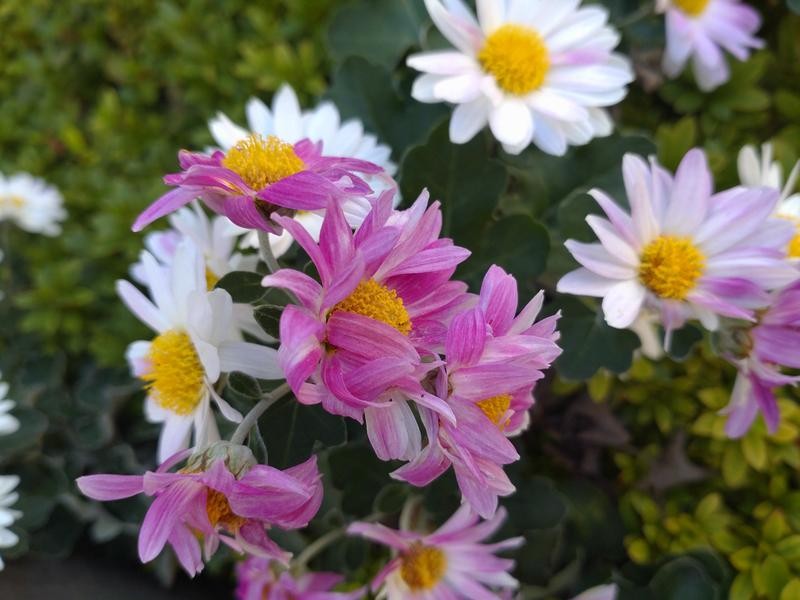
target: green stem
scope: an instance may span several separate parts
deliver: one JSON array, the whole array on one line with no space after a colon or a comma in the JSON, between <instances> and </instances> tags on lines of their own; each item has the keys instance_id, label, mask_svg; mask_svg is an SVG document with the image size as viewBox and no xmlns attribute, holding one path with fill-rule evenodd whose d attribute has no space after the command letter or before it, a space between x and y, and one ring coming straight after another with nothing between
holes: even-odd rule
<instances>
[{"instance_id":1,"label":"green stem","mask_svg":"<svg viewBox=\"0 0 800 600\"><path fill-rule=\"evenodd\" d=\"M291 391L288 384L284 383L273 391L265 395L247 414L234 432L230 441L234 444L242 444L250 431L264 412L271 406L281 398Z\"/></svg>"}]
</instances>

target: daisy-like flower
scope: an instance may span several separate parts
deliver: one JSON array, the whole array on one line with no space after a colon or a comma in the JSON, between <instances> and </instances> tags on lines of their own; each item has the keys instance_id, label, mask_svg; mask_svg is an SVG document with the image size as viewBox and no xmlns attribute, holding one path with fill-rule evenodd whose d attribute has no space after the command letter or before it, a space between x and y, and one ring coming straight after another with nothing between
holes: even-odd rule
<instances>
[{"instance_id":1,"label":"daisy-like flower","mask_svg":"<svg viewBox=\"0 0 800 600\"><path fill-rule=\"evenodd\" d=\"M351 525L348 532L388 546L393 550L394 557L380 572L372 583L373 590L380 590L377 598L388 600L424 600L436 598L445 598L469 600L495 600L499 591L517 589L518 583L508 572L514 568L514 561L497 557L495 553L519 547L525 540L519 537L491 544L482 543L498 530L506 518L505 510L500 508L492 519L484 522L466 505L462 505L452 517L436 531L428 535L407 531L397 531L380 524L358 522Z\"/></svg>"},{"instance_id":2,"label":"daisy-like flower","mask_svg":"<svg viewBox=\"0 0 800 600\"><path fill-rule=\"evenodd\" d=\"M675 78L683 72L691 59L696 80L701 90L710 91L727 82L730 77L730 71L724 51L728 52L740 61L746 61L753 49L763 48L764 42L754 36L762 24L758 12L740 0L658 0L658 11L666 13L666 30L667 42L662 67L668 77Z\"/></svg>"},{"instance_id":3,"label":"daisy-like flower","mask_svg":"<svg viewBox=\"0 0 800 600\"><path fill-rule=\"evenodd\" d=\"M623 172L631 215L625 212L603 192L594 189L591 194L607 215L608 220L591 214L586 220L600 240L600 244L585 244L570 240L564 244L583 267L568 274L559 281L558 292L601 297L606 320L612 327L626 328L631 326L644 309L656 309L668 334L695 317L709 330L717 330L720 316L753 321L754 309L765 307L770 302L767 291L784 287L797 278L796 272L786 260L786 248L793 235L792 223L771 217L779 198L778 192L767 188L749 189L738 187L713 195L713 181L704 152L694 149L684 158L674 178L654 162L650 167L639 157L627 154L623 163Z\"/></svg>"},{"instance_id":4,"label":"daisy-like flower","mask_svg":"<svg viewBox=\"0 0 800 600\"><path fill-rule=\"evenodd\" d=\"M321 477L314 457L295 467L283 471L264 465L259 465L248 448L224 442L218 442L202 453L192 455L178 472L168 472L187 458L189 451L180 452L162 464L156 472L148 472L141 476L113 475L91 475L77 479L77 485L84 495L100 501L118 500L143 493L155 497L140 528L138 548L141 561L145 563L157 557L167 543L171 545L179 561L191 577L201 572L204 565L200 551L208 561L222 542L236 551L272 559L287 565L291 556L267 537L266 529L274 525L287 530L305 527L318 510L323 496Z\"/></svg>"},{"instance_id":5,"label":"daisy-like flower","mask_svg":"<svg viewBox=\"0 0 800 600\"><path fill-rule=\"evenodd\" d=\"M331 590L345 579L341 575L333 573L309 572L294 576L281 565L269 559L252 557L238 564L236 571L238 584L235 594L237 600L359 600L364 597L365 590L360 589L349 592L335 592Z\"/></svg>"},{"instance_id":6,"label":"daisy-like flower","mask_svg":"<svg viewBox=\"0 0 800 600\"><path fill-rule=\"evenodd\" d=\"M148 393L144 410L149 421L163 423L158 454L160 462L188 445L190 431L194 429L196 445L200 447L219 439L210 401L214 400L225 418L234 421L240 421L242 416L218 395L213 386L223 373L239 371L261 379L282 379L283 375L277 363L276 351L271 348L242 341L241 333L235 323L232 299L226 291L218 289L208 292L204 262L192 240L184 239L177 247L172 265L163 266L149 253L143 253L142 264L150 294L149 298L127 281L117 281L117 290L124 303L146 325L158 334L153 340L133 342L128 349L127 356L133 375L144 380Z\"/></svg>"},{"instance_id":7,"label":"daisy-like flower","mask_svg":"<svg viewBox=\"0 0 800 600\"><path fill-rule=\"evenodd\" d=\"M499 496L509 496L515 489L502 468L520 458L508 437L518 434L528 426L528 412L534 402L532 394L535 383L561 352L556 342L560 336L555 329L559 314L535 323L543 302L543 294L539 293L515 317L518 301L516 279L494 265L485 276L478 305L453 318L446 336L445 366L441 367L435 382L436 396L446 400L456 418L455 422L444 420L424 407L419 410L428 435L428 445L413 461L394 472L391 476L424 487L452 466L465 501L484 518L492 517L496 510Z\"/></svg>"},{"instance_id":8,"label":"daisy-like flower","mask_svg":"<svg viewBox=\"0 0 800 600\"><path fill-rule=\"evenodd\" d=\"M418 381L435 363L423 364L419 352L428 353L443 341L448 317L466 300L466 284L449 280L458 264L468 257L469 251L453 245L452 240L439 238L443 218L437 202L427 207L428 195L425 191L409 210L400 212L392 210L391 192L384 193L355 235L349 227L339 206L330 204L317 244L299 223L285 217L275 217L307 252L319 272L320 283L301 272L285 268L264 278L264 286L292 290L301 304L287 306L280 319L280 345L278 356L288 382L300 402L308 404L321 403L327 411L363 421L366 411L367 429L374 447L382 458L409 458L419 446L419 431L405 397L452 418L452 412L444 402L423 391ZM392 395L393 389L405 392Z\"/></svg>"},{"instance_id":9,"label":"daisy-like flower","mask_svg":"<svg viewBox=\"0 0 800 600\"><path fill-rule=\"evenodd\" d=\"M351 196L365 196L372 193L370 186L355 173L375 175L382 172L381 166L355 158L322 156L322 142L314 143L307 139L291 144L273 135L265 137L258 134L251 134L238 142L226 152L215 151L211 154L180 151L179 160L182 171L165 177L164 182L177 188L160 197L138 217L133 226L134 231L138 231L154 221L199 198L213 211L226 216L234 223L244 228L280 233L279 229L269 217L273 214L293 214L297 211L323 210L331 199L341 203Z\"/></svg>"},{"instance_id":10,"label":"daisy-like flower","mask_svg":"<svg viewBox=\"0 0 800 600\"><path fill-rule=\"evenodd\" d=\"M17 418L13 416L10 412L15 406L15 402L7 397L9 386L7 382L0 381L0 435L7 435L15 432L19 429L20 424ZM0 372L0 377L3 375Z\"/></svg>"},{"instance_id":11,"label":"daisy-like flower","mask_svg":"<svg viewBox=\"0 0 800 600\"><path fill-rule=\"evenodd\" d=\"M17 520L22 517L22 512L10 508L16 503L19 498L18 494L15 490L20 481L19 477L15 475L9 475L7 476L0 476L0 548L9 548L15 546L19 540L18 536L8 528ZM0 557L0 572L5 567L1 556Z\"/></svg>"},{"instance_id":12,"label":"daisy-like flower","mask_svg":"<svg viewBox=\"0 0 800 600\"><path fill-rule=\"evenodd\" d=\"M428 12L440 32L455 46L455 50L421 53L408 58L408 65L424 73L416 80L411 94L419 101L429 103L448 102L456 105L450 124L450 138L455 144L470 141L488 122L493 134L508 153L517 154L532 143L548 154L564 155L570 145L584 145L595 137L609 135L613 129L613 123L604 108L619 103L627 93L626 87L634 78L630 63L621 55L613 52L621 37L608 23L608 12L599 6L580 8L580 0L561 0L555 3L542 0L477 0L478 20L461 0L425 0Z\"/></svg>"},{"instance_id":13,"label":"daisy-like flower","mask_svg":"<svg viewBox=\"0 0 800 600\"><path fill-rule=\"evenodd\" d=\"M800 259L800 193L794 193L800 176L800 160L796 163L784 184L782 164L773 160L773 148L771 144L763 144L761 156L753 146L745 146L740 152L738 159L739 175L743 185L750 187L769 187L780 191L780 199L776 211L776 216L791 220L796 226L796 233L788 247L789 257L794 260Z\"/></svg>"},{"instance_id":14,"label":"daisy-like flower","mask_svg":"<svg viewBox=\"0 0 800 600\"><path fill-rule=\"evenodd\" d=\"M723 412L728 415L725 432L732 438L738 438L746 434L759 412L763 415L765 422L770 433L774 433L778 428L780 416L774 390L785 385L794 385L800 381L800 377L784 375L780 368L800 369L800 283L796 283L776 294L774 301L768 309L759 315L757 324L750 329L734 328L729 340L732 350L725 349L726 356L739 370L729 406Z\"/></svg>"},{"instance_id":15,"label":"daisy-like flower","mask_svg":"<svg viewBox=\"0 0 800 600\"><path fill-rule=\"evenodd\" d=\"M63 207L63 199L58 190L44 181L25 173L20 173L7 177L0 174L0 220L8 219L14 222L23 229L29 232L52 236L58 235L61 231L60 222L66 218L66 212Z\"/></svg>"},{"instance_id":16,"label":"daisy-like flower","mask_svg":"<svg viewBox=\"0 0 800 600\"><path fill-rule=\"evenodd\" d=\"M284 84L275 95L271 109L257 98L251 98L246 105L248 128L244 129L234 123L223 113L219 113L208 123L211 133L220 148L227 152L248 135L275 136L292 145L306 138L315 143L322 143L323 156L357 158L383 167L384 172L374 176L366 175L365 179L376 193L392 186L391 177L396 173L397 167L391 160L391 148L379 142L375 135L365 132L363 124L357 118L342 122L339 111L333 103L326 101L311 110L302 110L295 92L288 84ZM342 204L349 223L355 228L359 226L371 208L367 199L353 195ZM314 238L318 239L324 211L300 211L294 216ZM285 230L281 235L269 234L270 243L274 256L279 257L289 249L293 240ZM243 239L244 247L257 247L259 241L254 231Z\"/></svg>"}]
</instances>

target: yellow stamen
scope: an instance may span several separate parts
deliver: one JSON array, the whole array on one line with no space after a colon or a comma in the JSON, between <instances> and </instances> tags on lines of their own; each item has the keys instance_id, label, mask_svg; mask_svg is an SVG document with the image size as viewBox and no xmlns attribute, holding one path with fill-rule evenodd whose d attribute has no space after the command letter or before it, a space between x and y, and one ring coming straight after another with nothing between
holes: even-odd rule
<instances>
[{"instance_id":1,"label":"yellow stamen","mask_svg":"<svg viewBox=\"0 0 800 600\"><path fill-rule=\"evenodd\" d=\"M0 208L6 207L16 209L21 209L25 205L26 201L24 198L18 195L12 195L4 195L0 196Z\"/></svg>"},{"instance_id":2,"label":"yellow stamen","mask_svg":"<svg viewBox=\"0 0 800 600\"><path fill-rule=\"evenodd\" d=\"M213 290L220 279L209 267L206 267L205 272L205 278L208 292L209 291Z\"/></svg>"},{"instance_id":3,"label":"yellow stamen","mask_svg":"<svg viewBox=\"0 0 800 600\"><path fill-rule=\"evenodd\" d=\"M476 403L482 412L496 425L501 428L505 427L508 423L508 419L501 425L501 420L508 412L512 399L510 394L504 394L482 400Z\"/></svg>"},{"instance_id":4,"label":"yellow stamen","mask_svg":"<svg viewBox=\"0 0 800 600\"><path fill-rule=\"evenodd\" d=\"M362 315L385 323L405 335L410 333L412 326L410 318L401 298L397 294L397 292L377 282L373 279L368 279L360 282L356 289L346 298L334 306L331 312L342 311Z\"/></svg>"},{"instance_id":5,"label":"yellow stamen","mask_svg":"<svg viewBox=\"0 0 800 600\"><path fill-rule=\"evenodd\" d=\"M789 258L800 259L800 219L793 216L788 216L784 217L794 222L796 229L796 235L792 239L789 244L787 251Z\"/></svg>"},{"instance_id":6,"label":"yellow stamen","mask_svg":"<svg viewBox=\"0 0 800 600\"><path fill-rule=\"evenodd\" d=\"M205 372L190 337L185 332L170 330L158 336L152 341L148 357L150 364L150 371L142 376L157 403L164 408L177 414L184 416L192 414L196 408L202 396Z\"/></svg>"},{"instance_id":7,"label":"yellow stamen","mask_svg":"<svg viewBox=\"0 0 800 600\"><path fill-rule=\"evenodd\" d=\"M263 137L257 134L252 134L247 138L241 141L229 150L222 162L223 166L237 173L250 188L257 191L262 190L270 185L299 172L305 168L305 164L296 154L292 145L284 142L274 136Z\"/></svg>"},{"instance_id":8,"label":"yellow stamen","mask_svg":"<svg viewBox=\"0 0 800 600\"><path fill-rule=\"evenodd\" d=\"M702 14L709 4L710 0L673 0L674 4L685 13L691 16L696 17Z\"/></svg>"},{"instance_id":9,"label":"yellow stamen","mask_svg":"<svg viewBox=\"0 0 800 600\"><path fill-rule=\"evenodd\" d=\"M538 89L543 85L551 63L548 49L539 33L530 28L513 24L506 24L499 28L488 37L478 55L478 59L485 71L493 75L500 88L514 95L525 95Z\"/></svg>"},{"instance_id":10,"label":"yellow stamen","mask_svg":"<svg viewBox=\"0 0 800 600\"><path fill-rule=\"evenodd\" d=\"M639 271L639 278L648 289L661 298L680 300L684 300L688 294L695 286L697 281L703 274L705 267L705 257L697 247L690 240L673 236L660 236L645 247L641 257Z\"/></svg>"},{"instance_id":11,"label":"yellow stamen","mask_svg":"<svg viewBox=\"0 0 800 600\"><path fill-rule=\"evenodd\" d=\"M436 547L426 546L420 543L416 543L401 556L401 562L400 573L402 578L412 591L425 590L430 590L441 580L446 571L447 559L444 553Z\"/></svg>"},{"instance_id":12,"label":"yellow stamen","mask_svg":"<svg viewBox=\"0 0 800 600\"><path fill-rule=\"evenodd\" d=\"M210 523L214 527L221 523L228 531L235 532L245 523L246 519L239 516L233 512L225 495L219 491L207 488L206 510Z\"/></svg>"}]
</instances>

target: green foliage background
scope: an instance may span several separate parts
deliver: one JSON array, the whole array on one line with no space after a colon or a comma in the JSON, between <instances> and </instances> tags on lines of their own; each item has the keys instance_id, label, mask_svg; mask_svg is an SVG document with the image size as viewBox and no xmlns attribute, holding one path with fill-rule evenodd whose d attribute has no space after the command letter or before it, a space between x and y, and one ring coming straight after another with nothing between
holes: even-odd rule
<instances>
[{"instance_id":1,"label":"green foliage background","mask_svg":"<svg viewBox=\"0 0 800 600\"><path fill-rule=\"evenodd\" d=\"M417 104L408 95L413 75L402 63L409 50L443 46L419 0L156 1L6 0L0 6L0 172L30 171L61 188L70 216L61 237L46 240L7 228L1 288L7 293L0 312L0 367L11 384L23 430L0 441L0 470L22 474L23 541L14 555L65 556L88 543L100 543L121 556L132 557L137 523L147 504L137 499L100 507L80 499L70 480L85 472L140 472L151 465L156 429L143 422L139 389L126 373L122 354L128 342L145 333L114 296L113 281L124 276L141 248L141 236L129 232L133 217L164 189L159 177L174 169L176 150L210 145L206 122L218 109L242 122L244 103L252 94L266 99L287 80L308 104L325 95L394 148L403 198L413 199L424 186L443 202L445 233L475 253L458 275L475 285L488 265L496 261L517 276L524 295L544 287L549 293L548 311L562 310L563 353L555 378L539 387L531 431L517 442L524 459L511 470L519 491L505 503L511 515L507 533L524 533L529 543L516 555L526 598L564 597L613 577L623 588L622 598L725 598L761 598L783 600L800 596L800 498L798 490L800 419L794 395L782 399L786 419L776 437L767 436L761 423L740 442L725 440L716 411L726 403L734 374L711 356L695 331L686 332L672 357L656 362L634 357L638 338L606 327L592 302L554 296L555 281L574 266L561 244L565 238L591 239L583 217L596 209L585 192L596 185L623 199L619 169L624 152L655 153L670 169L695 144L708 149L720 189L737 183L735 157L742 144L773 140L787 170L800 156L800 21L782 0L760 1L768 49L735 66L732 81L710 95L700 94L690 77L663 83L658 67L663 38L663 20L647 15L637 0L604 0L623 33L622 51L633 57L639 78L625 103L613 112L620 125L617 134L554 159L531 148L518 157L506 156L486 134L461 147L448 142L446 107ZM335 526L375 511L395 515L411 490L388 479L391 467L372 458L359 427L289 400L269 411L252 446L278 467L294 464L320 449L327 501L308 533L285 535L284 545L297 549ZM366 581L383 558L357 539L350 541L320 558L315 566L345 572L352 581ZM435 519L444 518L457 502L454 482L447 477L424 491L425 505ZM227 397L244 410L265 391L261 382L234 376ZM153 569L166 582L174 576L174 563L166 553ZM211 563L210 576L227 574L231 557Z\"/></svg>"}]
</instances>

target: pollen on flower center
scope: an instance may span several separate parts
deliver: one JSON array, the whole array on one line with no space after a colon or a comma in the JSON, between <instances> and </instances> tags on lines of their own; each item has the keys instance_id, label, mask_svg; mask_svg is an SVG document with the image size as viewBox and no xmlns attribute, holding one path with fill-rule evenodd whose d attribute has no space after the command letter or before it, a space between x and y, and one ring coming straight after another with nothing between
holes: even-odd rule
<instances>
[{"instance_id":1,"label":"pollen on flower center","mask_svg":"<svg viewBox=\"0 0 800 600\"><path fill-rule=\"evenodd\" d=\"M705 10L710 1L711 0L673 0L674 4L685 13L691 16L700 16Z\"/></svg>"},{"instance_id":2,"label":"pollen on flower center","mask_svg":"<svg viewBox=\"0 0 800 600\"><path fill-rule=\"evenodd\" d=\"M158 336L152 341L148 357L150 364L150 371L142 376L157 403L164 408L177 414L185 416L193 413L202 397L205 372L190 337L185 332L170 330Z\"/></svg>"},{"instance_id":3,"label":"pollen on flower center","mask_svg":"<svg viewBox=\"0 0 800 600\"><path fill-rule=\"evenodd\" d=\"M285 178L302 171L305 167L304 163L295 152L293 146L274 136L269 136L265 138L258 134L251 134L247 139L242 140L229 150L222 161L222 165L239 175L242 179L251 189L259 191Z\"/></svg>"},{"instance_id":4,"label":"pollen on flower center","mask_svg":"<svg viewBox=\"0 0 800 600\"><path fill-rule=\"evenodd\" d=\"M661 298L683 300L694 287L698 279L702 276L705 266L705 257L697 247L688 239L671 236L660 236L648 244L645 248L640 259L639 278L647 288Z\"/></svg>"},{"instance_id":5,"label":"pollen on flower center","mask_svg":"<svg viewBox=\"0 0 800 600\"><path fill-rule=\"evenodd\" d=\"M220 279L209 267L205 267L205 277L207 289L209 291L213 290Z\"/></svg>"},{"instance_id":6,"label":"pollen on flower center","mask_svg":"<svg viewBox=\"0 0 800 600\"><path fill-rule=\"evenodd\" d=\"M25 199L21 196L11 194L13 195L6 195L0 196L0 208L4 206L16 209L21 209L25 204Z\"/></svg>"},{"instance_id":7,"label":"pollen on flower center","mask_svg":"<svg viewBox=\"0 0 800 600\"><path fill-rule=\"evenodd\" d=\"M800 259L800 220L798 220L796 224L796 234L790 242L787 250L789 258Z\"/></svg>"},{"instance_id":8,"label":"pollen on flower center","mask_svg":"<svg viewBox=\"0 0 800 600\"><path fill-rule=\"evenodd\" d=\"M212 527L222 524L228 530L234 532L240 528L247 520L235 514L232 510L226 496L223 493L207 487L206 511Z\"/></svg>"},{"instance_id":9,"label":"pollen on flower center","mask_svg":"<svg viewBox=\"0 0 800 600\"><path fill-rule=\"evenodd\" d=\"M371 279L361 281L354 291L346 298L334 306L331 312L342 311L362 315L383 322L405 335L409 334L412 327L410 318L401 298L397 294L397 292Z\"/></svg>"},{"instance_id":10,"label":"pollen on flower center","mask_svg":"<svg viewBox=\"0 0 800 600\"><path fill-rule=\"evenodd\" d=\"M507 393L482 400L476 403L478 407L493 423L499 427L501 426L501 421L508 411L511 403L511 396ZM502 423L503 427L507 423Z\"/></svg>"},{"instance_id":11,"label":"pollen on flower center","mask_svg":"<svg viewBox=\"0 0 800 600\"><path fill-rule=\"evenodd\" d=\"M424 545L420 543L414 543L411 548L402 554L400 572L402 578L412 591L432 589L443 578L447 565L447 559L444 553L438 548Z\"/></svg>"},{"instance_id":12,"label":"pollen on flower center","mask_svg":"<svg viewBox=\"0 0 800 600\"><path fill-rule=\"evenodd\" d=\"M513 24L506 24L499 28L488 37L478 55L478 59L485 71L493 75L498 84L504 91L517 95L524 95L534 91L541 87L550 68L550 57L548 49L539 33L530 28Z\"/></svg>"}]
</instances>

